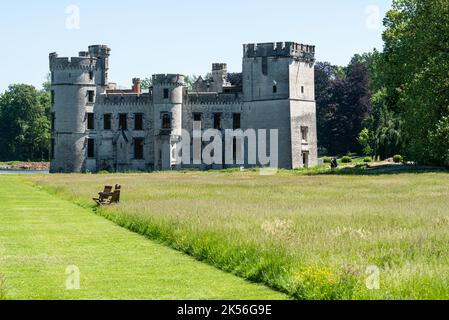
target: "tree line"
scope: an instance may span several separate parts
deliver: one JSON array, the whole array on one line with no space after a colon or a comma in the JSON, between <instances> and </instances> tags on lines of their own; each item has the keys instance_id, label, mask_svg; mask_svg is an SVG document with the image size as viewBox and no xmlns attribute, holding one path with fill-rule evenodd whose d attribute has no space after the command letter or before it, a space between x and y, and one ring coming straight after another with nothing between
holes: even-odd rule
<instances>
[{"instance_id":1,"label":"tree line","mask_svg":"<svg viewBox=\"0 0 449 320\"><path fill-rule=\"evenodd\" d=\"M51 130L50 126L51 110L50 83L46 82L41 91L32 86L24 84L18 84L12 85L2 94L0 94L0 161L8 161L12 160L21 161L49 161Z\"/></svg>"},{"instance_id":2,"label":"tree line","mask_svg":"<svg viewBox=\"0 0 449 320\"><path fill-rule=\"evenodd\" d=\"M384 20L385 30L383 34L384 46L383 52L376 51L366 54L354 56L348 66L344 67L333 66L328 63L316 63L316 70L317 117L319 146L330 154L344 154L348 152L355 152L385 158L400 154L410 161L423 164L449 165L449 6L447 0L394 0L392 8L387 14Z\"/></svg>"},{"instance_id":3,"label":"tree line","mask_svg":"<svg viewBox=\"0 0 449 320\"><path fill-rule=\"evenodd\" d=\"M387 158L399 153L408 160L423 164L449 165L449 7L446 0L393 0L393 6L384 19L385 30L383 34L384 48L382 52L376 51L355 55L347 66L336 66L326 62L319 62L315 64L318 142L322 155L342 155L353 153ZM50 144L50 83L46 82L42 90L23 84L13 85L0 96L0 161L14 160L25 161L48 160ZM144 79L142 87L151 88L151 79ZM192 77L187 77L190 86L196 78Z\"/></svg>"}]
</instances>

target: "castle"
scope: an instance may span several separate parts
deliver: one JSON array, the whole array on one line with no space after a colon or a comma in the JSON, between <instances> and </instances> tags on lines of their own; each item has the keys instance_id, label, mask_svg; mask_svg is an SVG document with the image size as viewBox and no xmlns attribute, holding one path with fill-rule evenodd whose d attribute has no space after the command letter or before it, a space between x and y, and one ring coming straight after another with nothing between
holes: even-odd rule
<instances>
[{"instance_id":1,"label":"castle","mask_svg":"<svg viewBox=\"0 0 449 320\"><path fill-rule=\"evenodd\" d=\"M66 58L53 53L49 54L52 89L52 107L51 172L93 172L102 170L121 171L147 171L197 168L198 169L223 168L243 165L236 162L232 164L179 164L177 150L183 131L193 133L195 123L200 123L201 130L212 128L219 130L232 129L274 129L278 130L278 167L289 169L317 165L316 111L314 77L315 47L291 42L248 44L243 46L243 68L241 73L228 73L226 63L213 64L211 74L204 78L200 77L188 88L184 76L177 74L158 74L152 76L152 87L144 93L139 79L133 79L133 87L128 90L118 89L115 84L108 81L110 49L104 45L89 46L88 51L80 52L78 57ZM245 155L243 166L248 162Z\"/></svg>"}]
</instances>

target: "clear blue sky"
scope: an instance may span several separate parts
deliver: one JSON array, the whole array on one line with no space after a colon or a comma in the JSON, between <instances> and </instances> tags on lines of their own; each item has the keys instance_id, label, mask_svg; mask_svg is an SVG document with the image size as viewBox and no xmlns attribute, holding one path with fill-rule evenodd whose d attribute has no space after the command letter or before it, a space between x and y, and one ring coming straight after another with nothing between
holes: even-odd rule
<instances>
[{"instance_id":1,"label":"clear blue sky","mask_svg":"<svg viewBox=\"0 0 449 320\"><path fill-rule=\"evenodd\" d=\"M129 86L132 77L148 77L154 73L205 74L213 62L227 62L229 71L241 72L242 43L292 41L316 45L318 60L342 65L347 63L353 54L382 48L381 34L382 28L376 25L376 12L371 6L378 8L381 20L391 5L391 0L345 0L341 1L323 0L234 0L148 1L140 0L118 1L103 0L41 1L19 1L2 2L0 9L0 33L1 37L0 64L0 92L4 91L10 83L27 83L40 87L48 70L48 53L56 51L62 56L76 56L78 51L85 50L89 44L107 44L112 48L110 80L119 84ZM79 8L79 29L73 28L77 24L66 11L71 4Z\"/></svg>"}]
</instances>

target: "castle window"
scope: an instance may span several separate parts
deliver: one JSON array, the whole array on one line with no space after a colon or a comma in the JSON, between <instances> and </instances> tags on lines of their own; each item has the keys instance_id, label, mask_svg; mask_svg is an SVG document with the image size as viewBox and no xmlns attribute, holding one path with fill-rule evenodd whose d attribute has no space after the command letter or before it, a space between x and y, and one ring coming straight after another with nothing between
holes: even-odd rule
<instances>
[{"instance_id":1,"label":"castle window","mask_svg":"<svg viewBox=\"0 0 449 320\"><path fill-rule=\"evenodd\" d=\"M308 134L309 128L307 127L301 127L301 133L302 143L308 143Z\"/></svg>"},{"instance_id":2,"label":"castle window","mask_svg":"<svg viewBox=\"0 0 449 320\"><path fill-rule=\"evenodd\" d=\"M221 115L222 117L221 113L214 113L214 129L219 130L221 130L222 125L221 122Z\"/></svg>"},{"instance_id":3,"label":"castle window","mask_svg":"<svg viewBox=\"0 0 449 320\"><path fill-rule=\"evenodd\" d=\"M304 86L301 86L301 93L304 94Z\"/></svg>"},{"instance_id":4,"label":"castle window","mask_svg":"<svg viewBox=\"0 0 449 320\"><path fill-rule=\"evenodd\" d=\"M89 90L88 93L88 103L93 103L95 98L95 91L91 90Z\"/></svg>"},{"instance_id":5,"label":"castle window","mask_svg":"<svg viewBox=\"0 0 449 320\"><path fill-rule=\"evenodd\" d=\"M233 139L233 161L236 162L237 158L237 139L235 136Z\"/></svg>"},{"instance_id":6,"label":"castle window","mask_svg":"<svg viewBox=\"0 0 449 320\"><path fill-rule=\"evenodd\" d=\"M262 74L264 75L268 75L268 57L262 57Z\"/></svg>"},{"instance_id":7,"label":"castle window","mask_svg":"<svg viewBox=\"0 0 449 320\"><path fill-rule=\"evenodd\" d=\"M194 113L193 116L195 122L201 122L202 120L202 114L200 113Z\"/></svg>"},{"instance_id":8,"label":"castle window","mask_svg":"<svg viewBox=\"0 0 449 320\"><path fill-rule=\"evenodd\" d=\"M134 159L136 159L140 160L144 158L143 156L144 154L144 139L140 138L135 138L134 141Z\"/></svg>"},{"instance_id":9,"label":"castle window","mask_svg":"<svg viewBox=\"0 0 449 320\"><path fill-rule=\"evenodd\" d=\"M273 93L277 93L277 85L273 85Z\"/></svg>"},{"instance_id":10,"label":"castle window","mask_svg":"<svg viewBox=\"0 0 449 320\"><path fill-rule=\"evenodd\" d=\"M54 132L55 130L55 112L52 112L51 115L51 131Z\"/></svg>"},{"instance_id":11,"label":"castle window","mask_svg":"<svg viewBox=\"0 0 449 320\"><path fill-rule=\"evenodd\" d=\"M51 139L51 145L50 154L50 158L53 159L55 158L55 139Z\"/></svg>"},{"instance_id":12,"label":"castle window","mask_svg":"<svg viewBox=\"0 0 449 320\"><path fill-rule=\"evenodd\" d=\"M162 113L162 129L170 130L172 126L171 125L171 117L170 113Z\"/></svg>"},{"instance_id":13,"label":"castle window","mask_svg":"<svg viewBox=\"0 0 449 320\"><path fill-rule=\"evenodd\" d=\"M303 161L303 166L304 168L308 168L309 166L309 154L308 152L304 152L302 153Z\"/></svg>"},{"instance_id":14,"label":"castle window","mask_svg":"<svg viewBox=\"0 0 449 320\"><path fill-rule=\"evenodd\" d=\"M139 113L136 113L135 116L135 123L134 128L136 131L140 131L143 130L143 115Z\"/></svg>"},{"instance_id":15,"label":"castle window","mask_svg":"<svg viewBox=\"0 0 449 320\"><path fill-rule=\"evenodd\" d=\"M54 72L51 72L51 82L54 82Z\"/></svg>"},{"instance_id":16,"label":"castle window","mask_svg":"<svg viewBox=\"0 0 449 320\"><path fill-rule=\"evenodd\" d=\"M93 71L90 71L89 74L89 79L92 80L94 79L94 75Z\"/></svg>"},{"instance_id":17,"label":"castle window","mask_svg":"<svg viewBox=\"0 0 449 320\"><path fill-rule=\"evenodd\" d=\"M87 140L87 157L90 158L94 158L95 156L95 139L90 138L88 139Z\"/></svg>"},{"instance_id":18,"label":"castle window","mask_svg":"<svg viewBox=\"0 0 449 320\"><path fill-rule=\"evenodd\" d=\"M127 115L126 113L122 113L120 114L119 115L119 129L122 130L127 130Z\"/></svg>"},{"instance_id":19,"label":"castle window","mask_svg":"<svg viewBox=\"0 0 449 320\"><path fill-rule=\"evenodd\" d=\"M53 90L51 90L51 104L53 105L55 102L55 91Z\"/></svg>"},{"instance_id":20,"label":"castle window","mask_svg":"<svg viewBox=\"0 0 449 320\"><path fill-rule=\"evenodd\" d=\"M163 92L164 98L164 99L168 99L169 97L169 89L165 88Z\"/></svg>"},{"instance_id":21,"label":"castle window","mask_svg":"<svg viewBox=\"0 0 449 320\"><path fill-rule=\"evenodd\" d=\"M104 114L103 121L104 119L104 130L111 130L111 114Z\"/></svg>"},{"instance_id":22,"label":"castle window","mask_svg":"<svg viewBox=\"0 0 449 320\"><path fill-rule=\"evenodd\" d=\"M87 129L89 130L93 130L95 129L94 120L94 113L87 113Z\"/></svg>"},{"instance_id":23,"label":"castle window","mask_svg":"<svg viewBox=\"0 0 449 320\"><path fill-rule=\"evenodd\" d=\"M233 129L236 130L241 128L241 114L237 113L234 113L233 116Z\"/></svg>"}]
</instances>

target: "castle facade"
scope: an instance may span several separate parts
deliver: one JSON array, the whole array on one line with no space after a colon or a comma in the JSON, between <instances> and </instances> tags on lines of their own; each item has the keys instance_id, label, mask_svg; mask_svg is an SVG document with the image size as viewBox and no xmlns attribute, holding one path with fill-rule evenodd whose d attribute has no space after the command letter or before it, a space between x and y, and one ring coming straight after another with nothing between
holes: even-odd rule
<instances>
[{"instance_id":1,"label":"castle facade","mask_svg":"<svg viewBox=\"0 0 449 320\"><path fill-rule=\"evenodd\" d=\"M201 77L188 87L184 76L177 74L158 74L152 76L152 87L144 93L139 79L133 79L133 87L128 90L117 89L115 84L108 82L110 48L103 45L90 46L87 51L80 52L78 57L66 58L53 53L49 55L52 87L52 125L51 172L93 172L102 170L119 171L143 171L189 169L218 169L236 166L253 166L248 160L248 148L243 145L242 160L231 163L180 163L180 145L185 131L194 137L194 123L199 124L201 130L215 129L223 132L227 130L277 130L277 167L290 169L317 165L316 111L314 75L315 47L291 42L248 44L243 46L243 68L241 73L228 73L226 63L214 63L211 72L205 79ZM240 141L232 146L235 159L235 149L241 146ZM188 141L188 145L194 145L193 141Z\"/></svg>"}]
</instances>

